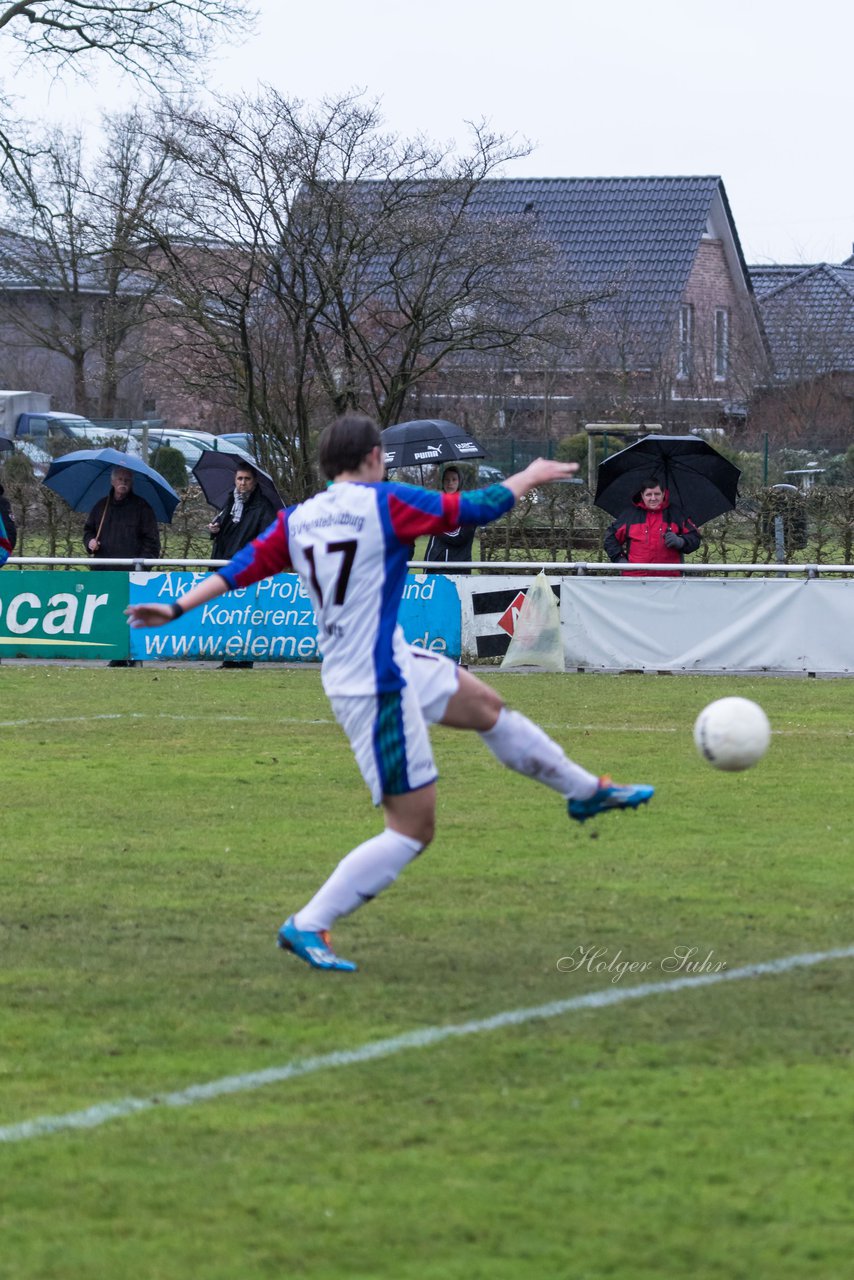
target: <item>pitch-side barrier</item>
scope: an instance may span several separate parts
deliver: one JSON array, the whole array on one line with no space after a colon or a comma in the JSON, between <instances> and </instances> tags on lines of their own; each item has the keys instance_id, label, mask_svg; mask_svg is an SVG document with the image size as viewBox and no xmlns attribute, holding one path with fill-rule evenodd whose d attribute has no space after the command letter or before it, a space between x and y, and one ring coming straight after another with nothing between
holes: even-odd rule
<instances>
[{"instance_id":1,"label":"pitch-side barrier","mask_svg":"<svg viewBox=\"0 0 854 1280\"><path fill-rule=\"evenodd\" d=\"M532 575L544 571L558 600L566 670L847 675L854 671L854 565L684 564L681 577L626 577L622 566L598 562L471 562L472 574L435 573L435 564L411 563L400 619L409 641L468 663L497 661L506 651ZM129 630L124 611L129 603L171 602L222 561L192 559L103 561L96 572L86 557L11 557L0 577L0 657L160 661L214 660L317 661L319 656L312 606L296 574L282 574L224 596L166 628Z\"/></svg>"}]
</instances>

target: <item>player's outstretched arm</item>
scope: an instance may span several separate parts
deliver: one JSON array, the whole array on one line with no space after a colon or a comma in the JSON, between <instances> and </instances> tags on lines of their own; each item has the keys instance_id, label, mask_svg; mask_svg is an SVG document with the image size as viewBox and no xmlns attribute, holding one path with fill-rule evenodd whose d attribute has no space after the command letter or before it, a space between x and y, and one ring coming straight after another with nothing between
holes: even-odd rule
<instances>
[{"instance_id":1,"label":"player's outstretched arm","mask_svg":"<svg viewBox=\"0 0 854 1280\"><path fill-rule=\"evenodd\" d=\"M517 500L526 493L540 485L551 482L570 479L579 469L578 464L573 462L567 463L542 458L538 458L522 471L501 482L505 487L509 488Z\"/></svg>"},{"instance_id":2,"label":"player's outstretched arm","mask_svg":"<svg viewBox=\"0 0 854 1280\"><path fill-rule=\"evenodd\" d=\"M194 608L227 592L230 588L228 583L219 573L212 573L180 598L175 604L147 604L130 606L124 611L129 620L129 625L134 628L162 626Z\"/></svg>"}]
</instances>

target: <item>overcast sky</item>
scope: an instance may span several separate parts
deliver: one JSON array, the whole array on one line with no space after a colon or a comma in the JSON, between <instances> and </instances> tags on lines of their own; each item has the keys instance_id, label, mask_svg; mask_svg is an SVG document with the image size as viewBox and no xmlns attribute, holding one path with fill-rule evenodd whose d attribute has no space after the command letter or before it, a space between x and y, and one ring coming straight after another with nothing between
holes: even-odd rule
<instances>
[{"instance_id":1,"label":"overcast sky","mask_svg":"<svg viewBox=\"0 0 854 1280\"><path fill-rule=\"evenodd\" d=\"M707 6L681 0L436 0L423 5L400 0L255 0L261 12L257 36L216 62L206 82L227 92L252 91L262 82L309 102L357 88L380 100L387 127L401 134L422 132L441 142L465 138L466 121L486 118L495 131L532 142L533 154L508 166L506 176L612 176L716 174L722 176L748 262L838 262L851 254L854 240L854 164L852 158L854 6L847 0L721 0ZM49 111L71 119L77 111L92 113L91 100L80 90L51 90ZM123 103L114 83L101 79L101 98L111 109Z\"/></svg>"}]
</instances>

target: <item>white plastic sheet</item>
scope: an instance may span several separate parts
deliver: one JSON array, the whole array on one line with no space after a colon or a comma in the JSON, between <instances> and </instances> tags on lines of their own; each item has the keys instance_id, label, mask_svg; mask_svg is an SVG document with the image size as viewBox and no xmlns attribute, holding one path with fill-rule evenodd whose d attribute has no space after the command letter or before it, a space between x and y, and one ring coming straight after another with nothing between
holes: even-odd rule
<instances>
[{"instance_id":1,"label":"white plastic sheet","mask_svg":"<svg viewBox=\"0 0 854 1280\"><path fill-rule=\"evenodd\" d=\"M846 673L854 670L854 580L789 579L605 578L567 576L562 580L560 612L567 669L636 670L695 672L793 672Z\"/></svg>"}]
</instances>

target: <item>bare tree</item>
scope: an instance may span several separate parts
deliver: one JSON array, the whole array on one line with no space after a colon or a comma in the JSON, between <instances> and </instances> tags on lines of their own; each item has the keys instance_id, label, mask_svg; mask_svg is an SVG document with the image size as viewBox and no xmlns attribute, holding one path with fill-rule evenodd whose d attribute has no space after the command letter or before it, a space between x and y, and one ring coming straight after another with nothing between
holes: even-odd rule
<instances>
[{"instance_id":1,"label":"bare tree","mask_svg":"<svg viewBox=\"0 0 854 1280\"><path fill-rule=\"evenodd\" d=\"M276 439L294 466L296 484L306 483L310 432L319 407L337 413L354 406L372 411L382 425L398 419L415 388L445 362L520 348L524 343L565 341L566 323L589 299L573 284L554 246L541 236L533 219L499 218L477 204L481 183L521 150L478 126L466 155L437 148L424 139L403 140L384 133L376 106L354 95L326 102L312 111L269 90L260 99L223 101L215 112L170 109L163 123L179 176L172 207L179 212L183 236L166 236L153 227L159 253L152 260L175 307L170 320L188 327L183 377L193 377L185 359L194 342L207 351L203 377L211 376L211 354L216 351L221 377L253 428Z\"/></svg>"},{"instance_id":2,"label":"bare tree","mask_svg":"<svg viewBox=\"0 0 854 1280\"><path fill-rule=\"evenodd\" d=\"M81 73L100 61L109 61L124 72L158 88L176 84L189 69L207 56L214 44L233 33L246 33L255 23L255 10L243 0L132 0L126 4L114 0L20 0L0 6L0 35L4 49L3 64L7 69L13 62L13 51L17 51L21 63L31 59L60 73ZM22 143L0 126L0 171L7 165L15 170L22 155L32 154L33 144ZM8 107L11 87L0 79L0 105Z\"/></svg>"}]
</instances>

